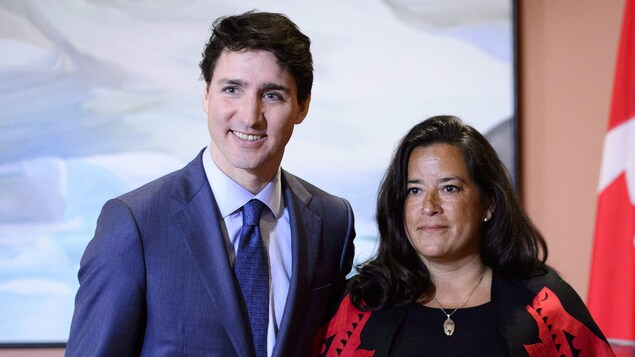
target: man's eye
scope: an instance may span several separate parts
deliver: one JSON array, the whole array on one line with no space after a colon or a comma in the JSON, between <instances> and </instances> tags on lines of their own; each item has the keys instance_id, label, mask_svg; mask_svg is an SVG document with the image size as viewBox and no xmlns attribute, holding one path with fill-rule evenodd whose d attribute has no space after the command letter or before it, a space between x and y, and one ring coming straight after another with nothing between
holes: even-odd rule
<instances>
[{"instance_id":1,"label":"man's eye","mask_svg":"<svg viewBox=\"0 0 635 357\"><path fill-rule=\"evenodd\" d=\"M223 87L223 92L231 94L233 94L237 92L237 89L234 87L225 87L224 89Z\"/></svg>"},{"instance_id":2,"label":"man's eye","mask_svg":"<svg viewBox=\"0 0 635 357\"><path fill-rule=\"evenodd\" d=\"M268 99L278 100L282 99L282 96L280 94L273 92L269 92L264 95L265 98Z\"/></svg>"}]
</instances>

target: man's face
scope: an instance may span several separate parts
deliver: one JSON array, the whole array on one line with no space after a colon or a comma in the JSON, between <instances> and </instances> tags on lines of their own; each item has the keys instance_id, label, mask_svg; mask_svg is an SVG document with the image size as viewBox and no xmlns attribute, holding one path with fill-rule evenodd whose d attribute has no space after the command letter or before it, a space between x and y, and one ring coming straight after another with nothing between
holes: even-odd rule
<instances>
[{"instance_id":1,"label":"man's face","mask_svg":"<svg viewBox=\"0 0 635 357\"><path fill-rule=\"evenodd\" d=\"M211 148L212 159L226 175L249 190L252 181L267 182L275 175L282 159L285 147L291 137L295 125L301 123L307 114L310 100L302 104L298 104L296 84L292 75L278 65L276 57L270 52L253 50L234 52L225 50L219 57L208 88L204 94L203 103L204 109L208 116L208 125L212 141Z\"/></svg>"}]
</instances>

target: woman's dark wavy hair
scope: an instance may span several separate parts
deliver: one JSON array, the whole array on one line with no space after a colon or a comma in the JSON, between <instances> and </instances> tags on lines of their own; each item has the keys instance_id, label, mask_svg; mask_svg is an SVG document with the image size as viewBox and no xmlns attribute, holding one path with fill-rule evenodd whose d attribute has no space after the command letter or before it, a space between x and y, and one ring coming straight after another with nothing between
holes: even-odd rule
<instances>
[{"instance_id":1,"label":"woman's dark wavy hair","mask_svg":"<svg viewBox=\"0 0 635 357\"><path fill-rule=\"evenodd\" d=\"M409 241L405 231L404 208L407 192L407 169L411 152L416 148L441 143L453 145L461 150L469 173L478 187L482 199L493 208L491 220L483 224L480 254L484 264L500 275L512 278L527 278L545 267L548 252L545 240L523 210L507 170L486 138L473 128L454 116L434 116L414 126L400 142L380 185L377 201L377 221L379 232L379 246L376 256L357 266L358 276L352 281L350 289L351 299L355 306L363 310L377 310L389 306L430 300L436 291L428 270Z\"/></svg>"},{"instance_id":2,"label":"woman's dark wavy hair","mask_svg":"<svg viewBox=\"0 0 635 357\"><path fill-rule=\"evenodd\" d=\"M268 51L275 55L280 66L291 73L297 86L299 103L304 103L311 94L313 79L313 65L309 37L303 34L295 24L283 14L252 11L238 15L218 18L212 25L212 34L208 41L202 54L203 58L199 65L204 79L209 87L217 61L223 51L262 50Z\"/></svg>"}]
</instances>

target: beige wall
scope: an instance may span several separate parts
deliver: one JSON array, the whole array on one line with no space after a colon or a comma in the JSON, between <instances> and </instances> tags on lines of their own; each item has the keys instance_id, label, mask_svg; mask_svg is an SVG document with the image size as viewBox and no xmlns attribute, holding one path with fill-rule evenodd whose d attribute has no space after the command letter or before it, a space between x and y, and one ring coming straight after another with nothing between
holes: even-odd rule
<instances>
[{"instance_id":1,"label":"beige wall","mask_svg":"<svg viewBox=\"0 0 635 357\"><path fill-rule=\"evenodd\" d=\"M547 238L551 253L549 260L586 300L595 214L596 188L598 179L603 137L607 122L617 45L625 0L519 0L520 24L520 132L521 188L526 210ZM63 349L0 350L0 357L52 357L63 356Z\"/></svg>"},{"instance_id":2,"label":"beige wall","mask_svg":"<svg viewBox=\"0 0 635 357\"><path fill-rule=\"evenodd\" d=\"M603 139L608 120L614 69L625 0L519 0L520 22L520 82L521 190L526 210L546 237L550 250L549 264L555 267L586 301L587 296L598 181Z\"/></svg>"}]
</instances>

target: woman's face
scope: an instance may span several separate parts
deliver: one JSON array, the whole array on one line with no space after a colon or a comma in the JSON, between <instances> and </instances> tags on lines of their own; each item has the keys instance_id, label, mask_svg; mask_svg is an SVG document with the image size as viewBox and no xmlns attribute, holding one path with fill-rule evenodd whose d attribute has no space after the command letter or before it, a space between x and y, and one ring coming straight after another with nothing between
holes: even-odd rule
<instances>
[{"instance_id":1,"label":"woman's face","mask_svg":"<svg viewBox=\"0 0 635 357\"><path fill-rule=\"evenodd\" d=\"M404 206L405 226L408 238L424 262L456 262L474 257L479 252L480 228L485 218L491 218L491 211L482 200L477 186L467 170L462 153L458 147L448 144L439 143L424 147L417 147L411 153L408 164L407 181L407 195Z\"/></svg>"}]
</instances>

